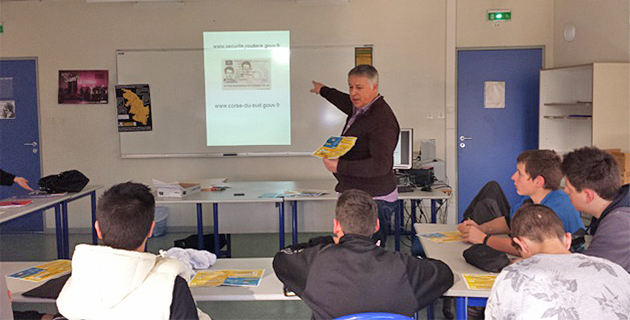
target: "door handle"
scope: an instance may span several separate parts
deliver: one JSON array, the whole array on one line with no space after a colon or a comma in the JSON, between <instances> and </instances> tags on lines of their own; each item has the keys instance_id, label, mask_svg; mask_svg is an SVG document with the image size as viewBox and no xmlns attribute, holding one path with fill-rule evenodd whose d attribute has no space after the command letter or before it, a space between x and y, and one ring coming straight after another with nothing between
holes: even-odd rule
<instances>
[{"instance_id":1,"label":"door handle","mask_svg":"<svg viewBox=\"0 0 630 320\"><path fill-rule=\"evenodd\" d=\"M24 143L25 146L29 146L36 147L38 145L37 142L32 142L30 143Z\"/></svg>"},{"instance_id":2,"label":"door handle","mask_svg":"<svg viewBox=\"0 0 630 320\"><path fill-rule=\"evenodd\" d=\"M472 140L472 137L466 137L462 135L462 136L459 137L460 142L461 141Z\"/></svg>"}]
</instances>

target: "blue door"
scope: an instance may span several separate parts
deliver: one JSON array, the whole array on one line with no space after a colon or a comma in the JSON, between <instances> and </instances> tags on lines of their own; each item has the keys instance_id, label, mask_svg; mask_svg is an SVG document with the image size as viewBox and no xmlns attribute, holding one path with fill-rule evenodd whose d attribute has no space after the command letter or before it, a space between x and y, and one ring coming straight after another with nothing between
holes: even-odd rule
<instances>
[{"instance_id":1,"label":"blue door","mask_svg":"<svg viewBox=\"0 0 630 320\"><path fill-rule=\"evenodd\" d=\"M499 182L509 201L513 203L519 200L511 178L516 166L516 158L523 150L538 149L539 96L539 72L542 67L543 49L513 49L508 50L458 50L458 132L457 136L458 154L458 206L459 210L458 221L462 219L463 213L470 202L485 183L491 180ZM505 108L484 108L484 93L486 82L504 82ZM488 83L488 87L497 84Z\"/></svg>"},{"instance_id":2,"label":"blue door","mask_svg":"<svg viewBox=\"0 0 630 320\"><path fill-rule=\"evenodd\" d=\"M3 112L0 116L0 168L6 171L26 178L35 190L41 174L38 115L37 66L37 61L34 57L27 59L0 59L0 112ZM44 231L43 212L37 212L8 222L0 224L0 231ZM0 199L27 194L27 191L15 184L10 187L0 186Z\"/></svg>"}]
</instances>

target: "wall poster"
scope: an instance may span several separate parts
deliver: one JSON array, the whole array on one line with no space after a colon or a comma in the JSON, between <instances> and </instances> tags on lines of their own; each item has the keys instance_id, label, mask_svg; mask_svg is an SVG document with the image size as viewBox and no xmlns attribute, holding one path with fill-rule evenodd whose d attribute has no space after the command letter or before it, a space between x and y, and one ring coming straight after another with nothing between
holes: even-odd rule
<instances>
[{"instance_id":1,"label":"wall poster","mask_svg":"<svg viewBox=\"0 0 630 320\"><path fill-rule=\"evenodd\" d=\"M108 104L108 70L67 70L65 71L59 70L58 104Z\"/></svg>"}]
</instances>

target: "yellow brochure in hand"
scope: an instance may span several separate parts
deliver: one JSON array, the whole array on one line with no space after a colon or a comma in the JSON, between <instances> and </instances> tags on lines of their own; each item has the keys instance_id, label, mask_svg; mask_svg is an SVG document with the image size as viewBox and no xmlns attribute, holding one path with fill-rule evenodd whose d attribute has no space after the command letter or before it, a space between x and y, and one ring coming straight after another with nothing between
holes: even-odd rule
<instances>
[{"instance_id":1,"label":"yellow brochure in hand","mask_svg":"<svg viewBox=\"0 0 630 320\"><path fill-rule=\"evenodd\" d=\"M354 146L357 139L356 137L349 136L345 136L339 137L333 136L328 138L324 145L316 150L313 155L320 158L337 159L346 154Z\"/></svg>"}]
</instances>

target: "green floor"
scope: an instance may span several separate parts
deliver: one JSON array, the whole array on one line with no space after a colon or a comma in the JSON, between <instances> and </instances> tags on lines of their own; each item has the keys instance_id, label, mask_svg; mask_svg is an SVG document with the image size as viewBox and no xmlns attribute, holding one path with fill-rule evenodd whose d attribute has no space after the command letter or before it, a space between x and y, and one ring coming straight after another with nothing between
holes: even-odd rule
<instances>
[{"instance_id":1,"label":"green floor","mask_svg":"<svg viewBox=\"0 0 630 320\"><path fill-rule=\"evenodd\" d=\"M215 319L311 319L311 313L308 307L301 301L229 301L225 302L198 302L198 307ZM32 261L53 260L57 258L56 247L56 239L54 234L0 234L0 261ZM278 249L278 234L233 234L232 239L232 257L272 257ZM192 233L174 233L170 232L161 237L150 239L148 243L148 251L155 253L160 249L167 249L173 246L173 240L188 237ZM17 304L13 307L17 310L37 310L41 312L56 313L55 304ZM71 255L75 245L81 243L91 243L91 234L75 234L71 232L70 239ZM312 237L322 234L304 233L300 235L300 241L305 241ZM441 305L436 302L436 318L441 319ZM409 253L409 241L405 240L401 250ZM423 309L419 314L419 319L426 319L426 313ZM388 246L393 244L394 240L392 236L388 240ZM287 233L286 238L288 244L291 240L291 235Z\"/></svg>"}]
</instances>

